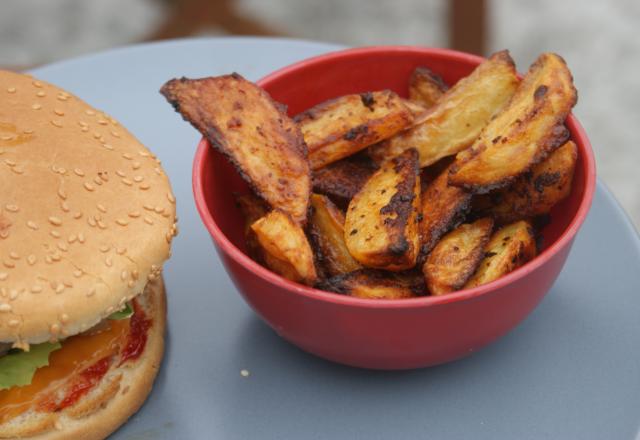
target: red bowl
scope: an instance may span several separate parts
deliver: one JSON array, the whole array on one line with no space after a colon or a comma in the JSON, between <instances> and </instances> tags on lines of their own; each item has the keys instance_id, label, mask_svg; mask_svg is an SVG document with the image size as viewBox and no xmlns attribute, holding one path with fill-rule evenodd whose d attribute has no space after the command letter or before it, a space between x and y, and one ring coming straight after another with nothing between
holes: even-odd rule
<instances>
[{"instance_id":1,"label":"red bowl","mask_svg":"<svg viewBox=\"0 0 640 440\"><path fill-rule=\"evenodd\" d=\"M322 291L289 281L256 263L246 255L243 237L243 219L234 202L233 192L248 192L247 186L233 167L203 139L198 146L193 169L193 187L197 208L227 271L247 303L282 337L303 349L326 359L354 366L379 369L406 369L435 365L467 356L503 335L519 323L533 310L550 288L560 272L590 207L595 187L595 163L589 140L577 120L569 115L567 125L580 151L571 195L552 210L552 221L543 231L543 251L535 259L504 277L488 284L442 296L399 300L365 300ZM479 57L450 50L391 46L353 49L331 53L302 61L272 73L258 82L276 100L288 105L289 113L293 115L322 101L345 94L389 88L406 97L408 77L416 66L428 66L450 84L467 75L483 60Z\"/></svg>"}]
</instances>

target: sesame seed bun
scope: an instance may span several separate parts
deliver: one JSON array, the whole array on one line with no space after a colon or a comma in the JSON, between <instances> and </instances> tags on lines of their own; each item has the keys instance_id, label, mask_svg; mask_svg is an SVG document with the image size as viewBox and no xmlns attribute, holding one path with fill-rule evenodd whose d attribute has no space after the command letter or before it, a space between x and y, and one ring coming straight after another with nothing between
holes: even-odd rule
<instances>
[{"instance_id":1,"label":"sesame seed bun","mask_svg":"<svg viewBox=\"0 0 640 440\"><path fill-rule=\"evenodd\" d=\"M0 342L10 342L16 347L64 338L84 331L123 307L125 302L142 292L148 281L158 277L163 263L169 256L171 242L176 233L175 202L169 182L158 161L140 142L114 119L59 88L22 74L0 71L0 282Z\"/></svg>"},{"instance_id":2,"label":"sesame seed bun","mask_svg":"<svg viewBox=\"0 0 640 440\"><path fill-rule=\"evenodd\" d=\"M161 277L147 286L144 294L137 298L138 303L152 319L145 348L139 359L127 361L122 366L113 366L102 379L95 388L73 405L58 412L50 413L38 412L32 409L9 421L0 425L0 438L28 438L34 440L92 440L103 439L114 431L139 409L148 396L160 366L164 348L164 334L166 326L166 300L164 288Z\"/></svg>"}]
</instances>

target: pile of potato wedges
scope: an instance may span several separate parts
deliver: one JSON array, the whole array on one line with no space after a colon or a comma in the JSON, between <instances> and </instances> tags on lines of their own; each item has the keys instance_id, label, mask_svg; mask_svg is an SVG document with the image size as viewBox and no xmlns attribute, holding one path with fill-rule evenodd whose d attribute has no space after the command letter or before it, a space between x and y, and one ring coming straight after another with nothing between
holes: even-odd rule
<instances>
[{"instance_id":1,"label":"pile of potato wedges","mask_svg":"<svg viewBox=\"0 0 640 440\"><path fill-rule=\"evenodd\" d=\"M234 164L253 192L235 197L245 218L246 252L256 261L287 279L340 294L373 299L400 299L431 295L441 295L494 281L536 257L539 232L533 227L541 216L547 216L553 206L570 193L578 153L564 122L578 98L572 76L563 59L554 53L542 53L521 79L507 50L498 52L481 63L470 75L449 86L427 67L418 66L407 80L407 99L387 89L341 96L319 104L291 118L265 91L237 74L199 79L173 79L160 90L171 104Z\"/></svg>"}]
</instances>

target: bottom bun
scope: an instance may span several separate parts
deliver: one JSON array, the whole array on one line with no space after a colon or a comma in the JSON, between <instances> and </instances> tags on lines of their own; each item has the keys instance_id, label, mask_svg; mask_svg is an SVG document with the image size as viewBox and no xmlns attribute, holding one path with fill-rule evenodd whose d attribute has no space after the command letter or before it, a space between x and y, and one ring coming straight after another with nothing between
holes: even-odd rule
<instances>
[{"instance_id":1,"label":"bottom bun","mask_svg":"<svg viewBox=\"0 0 640 440\"><path fill-rule=\"evenodd\" d=\"M137 302L152 320L152 324L148 331L148 337L145 348L139 358L128 361L120 366L112 366L106 374L92 390L73 405L58 412L44 413L30 410L0 426L0 438L26 438L36 440L61 440L65 439L84 440L92 440L103 439L120 427L132 415L141 407L151 390L161 362L164 350L164 334L166 326L166 300L164 284L161 278L146 285L144 293L135 298Z\"/></svg>"}]
</instances>

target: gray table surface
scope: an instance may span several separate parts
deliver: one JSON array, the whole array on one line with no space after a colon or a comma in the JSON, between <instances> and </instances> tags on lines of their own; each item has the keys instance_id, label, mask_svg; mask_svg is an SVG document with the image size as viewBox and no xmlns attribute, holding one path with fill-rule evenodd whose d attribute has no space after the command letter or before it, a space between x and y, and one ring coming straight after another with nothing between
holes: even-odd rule
<instances>
[{"instance_id":1,"label":"gray table surface","mask_svg":"<svg viewBox=\"0 0 640 440\"><path fill-rule=\"evenodd\" d=\"M599 183L592 209L564 269L550 293L528 319L507 336L467 359L439 367L405 372L375 372L336 365L307 354L285 342L258 319L235 291L197 214L191 193L191 165L199 135L173 111L156 90L168 79L177 76L201 77L236 71L253 80L294 61L338 48L332 45L292 40L244 38L207 38L128 47L45 66L31 73L65 88L120 120L162 159L177 195L181 230L165 272L169 299L169 325L166 357L152 394L142 409L112 437L122 439L434 439L637 439L640 420L640 239L628 219L609 192ZM240 375L242 368L251 372L247 378Z\"/></svg>"}]
</instances>

